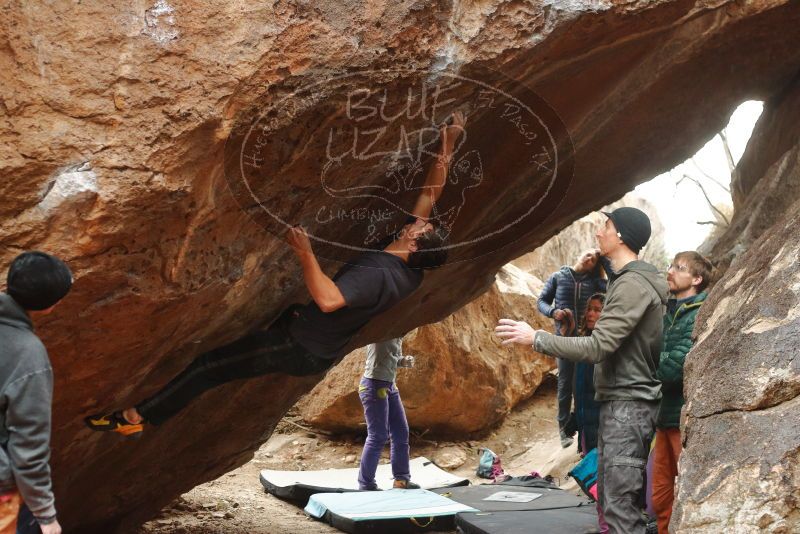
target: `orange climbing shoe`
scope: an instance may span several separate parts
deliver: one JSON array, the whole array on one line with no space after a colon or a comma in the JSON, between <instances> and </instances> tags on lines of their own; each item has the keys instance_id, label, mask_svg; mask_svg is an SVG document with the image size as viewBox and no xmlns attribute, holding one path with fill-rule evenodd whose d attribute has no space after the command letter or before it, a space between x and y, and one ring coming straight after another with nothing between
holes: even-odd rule
<instances>
[{"instance_id":1,"label":"orange climbing shoe","mask_svg":"<svg viewBox=\"0 0 800 534\"><path fill-rule=\"evenodd\" d=\"M133 424L127 421L123 416L121 412L112 412L114 413L104 415L100 414L89 416L84 419L85 424L92 430L105 432L109 431L118 433L124 436L136 438L140 437L144 427L142 423Z\"/></svg>"}]
</instances>

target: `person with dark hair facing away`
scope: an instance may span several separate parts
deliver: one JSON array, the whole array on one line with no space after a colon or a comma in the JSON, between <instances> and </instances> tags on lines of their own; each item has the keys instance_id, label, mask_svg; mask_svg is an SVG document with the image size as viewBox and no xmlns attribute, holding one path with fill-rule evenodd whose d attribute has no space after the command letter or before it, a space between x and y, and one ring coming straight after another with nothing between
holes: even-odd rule
<instances>
[{"instance_id":1,"label":"person with dark hair facing away","mask_svg":"<svg viewBox=\"0 0 800 534\"><path fill-rule=\"evenodd\" d=\"M574 325L581 324L586 304L590 295L607 290L602 267L598 261L599 255L593 250L587 250L580 255L573 266L564 266L548 278L537 301L537 307L543 315L554 319L556 335L575 336ZM569 421L572 408L574 363L568 359L557 358L558 368L557 396L558 402L557 422L558 422L562 448L568 448L573 442L572 435L575 431L569 429ZM574 328L562 334L562 324L569 323L567 314L569 314Z\"/></svg>"},{"instance_id":2,"label":"person with dark hair facing away","mask_svg":"<svg viewBox=\"0 0 800 534\"><path fill-rule=\"evenodd\" d=\"M34 331L33 320L48 314L69 293L73 280L72 273L60 259L42 252L24 252L13 260L8 271L6 291L0 294L0 534L14 533L29 534L42 532L46 534L60 534L61 528L57 520L49 465L53 376L52 369L46 349Z\"/></svg>"},{"instance_id":3,"label":"person with dark hair facing away","mask_svg":"<svg viewBox=\"0 0 800 534\"><path fill-rule=\"evenodd\" d=\"M707 295L705 291L711 278L712 264L696 251L686 251L676 255L667 271L667 279L670 295L664 320L664 343L659 362L657 376L662 383L662 396L656 423L656 438L653 452L652 489L652 504L656 515L659 533L667 534L674 501L674 487L679 457L681 452L680 413L684 403L683 392L683 368L686 356L693 346L692 335L696 317Z\"/></svg>"},{"instance_id":4,"label":"person with dark hair facing away","mask_svg":"<svg viewBox=\"0 0 800 534\"><path fill-rule=\"evenodd\" d=\"M125 410L85 417L87 427L99 431L112 431L125 435L139 436L145 422L158 425L168 420L205 391L233 380L250 378L272 373L283 373L293 376L307 376L324 372L346 353L347 344L372 318L392 307L412 293L422 282L424 270L437 268L446 262L446 231L428 221L435 203L442 194L456 141L464 130L464 115L457 111L440 131L440 145L438 155L427 174L410 221L395 235L385 240L383 249L364 252L345 265L331 279L322 271L305 230L299 227L290 228L287 238L302 265L305 284L313 300L307 306L290 306L268 329L257 331L239 340L198 356L188 367L153 396Z\"/></svg>"},{"instance_id":5,"label":"person with dark hair facing away","mask_svg":"<svg viewBox=\"0 0 800 534\"><path fill-rule=\"evenodd\" d=\"M595 398L600 404L598 443L598 499L610 531L614 534L644 534L648 525L642 511L645 500L645 470L661 394L661 385L656 375L662 346L664 309L668 293L667 282L654 266L638 259L639 252L649 239L651 232L650 220L643 211L631 207L624 207L605 214L607 219L596 235L601 254L610 259L613 272L609 277L608 291L602 314L590 337L560 337L541 330L535 330L525 322L501 318L495 332L507 343L527 344L540 353L595 364L594 380Z\"/></svg>"}]
</instances>

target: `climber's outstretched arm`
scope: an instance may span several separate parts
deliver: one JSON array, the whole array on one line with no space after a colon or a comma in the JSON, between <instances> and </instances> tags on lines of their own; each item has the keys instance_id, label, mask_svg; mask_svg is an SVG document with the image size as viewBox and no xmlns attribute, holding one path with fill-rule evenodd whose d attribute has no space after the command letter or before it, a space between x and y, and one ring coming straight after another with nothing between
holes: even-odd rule
<instances>
[{"instance_id":1,"label":"climber's outstretched arm","mask_svg":"<svg viewBox=\"0 0 800 534\"><path fill-rule=\"evenodd\" d=\"M413 217L428 219L435 203L440 197L446 183L448 171L456 142L464 130L465 117L462 112L456 111L446 125L440 129L441 142L438 154L428 171L426 179L413 211Z\"/></svg>"}]
</instances>

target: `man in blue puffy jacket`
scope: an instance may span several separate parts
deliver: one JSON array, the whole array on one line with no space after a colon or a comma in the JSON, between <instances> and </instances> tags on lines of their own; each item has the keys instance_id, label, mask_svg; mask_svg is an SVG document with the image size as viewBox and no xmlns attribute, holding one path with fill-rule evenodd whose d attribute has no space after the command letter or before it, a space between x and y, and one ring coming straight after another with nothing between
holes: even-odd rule
<instances>
[{"instance_id":1,"label":"man in blue puffy jacket","mask_svg":"<svg viewBox=\"0 0 800 534\"><path fill-rule=\"evenodd\" d=\"M544 286L537 303L539 311L546 316L555 319L555 335L574 335L573 332L561 332L563 323L581 325L588 298L598 292L605 292L607 284L598 261L599 255L596 250L588 250L580 255L573 266L564 266L549 277ZM567 430L567 423L570 416L572 404L572 389L574 369L574 362L557 357L558 369L558 385L557 389L558 405L557 421L559 425L562 448L572 446L574 430Z\"/></svg>"}]
</instances>

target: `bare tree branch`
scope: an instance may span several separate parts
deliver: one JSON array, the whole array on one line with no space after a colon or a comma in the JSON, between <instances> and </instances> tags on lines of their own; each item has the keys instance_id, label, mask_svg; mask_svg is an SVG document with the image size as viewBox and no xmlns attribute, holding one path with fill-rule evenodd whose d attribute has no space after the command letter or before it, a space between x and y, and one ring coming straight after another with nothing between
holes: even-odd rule
<instances>
[{"instance_id":1,"label":"bare tree branch","mask_svg":"<svg viewBox=\"0 0 800 534\"><path fill-rule=\"evenodd\" d=\"M730 189L721 182L706 172L697 162L693 156L690 160L697 170L705 177L724 190L729 194L731 193Z\"/></svg>"},{"instance_id":2,"label":"bare tree branch","mask_svg":"<svg viewBox=\"0 0 800 534\"><path fill-rule=\"evenodd\" d=\"M700 181L684 173L681 179L675 184L678 185L685 179L689 180L693 182L699 187L707 202L710 208L719 215L724 222L727 227L730 223L730 222L723 212L718 209L713 203L710 199L705 189Z\"/></svg>"},{"instance_id":3,"label":"bare tree branch","mask_svg":"<svg viewBox=\"0 0 800 534\"><path fill-rule=\"evenodd\" d=\"M726 130L724 127L718 134L722 142L723 148L725 152L728 165L730 173L733 174L736 166L733 158L728 139Z\"/></svg>"}]
</instances>

